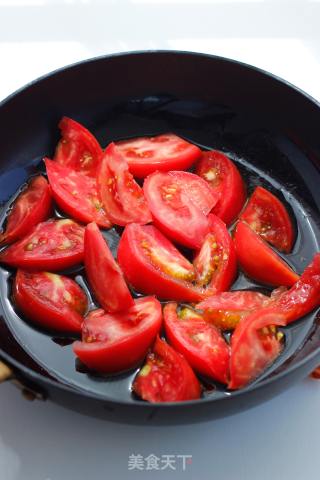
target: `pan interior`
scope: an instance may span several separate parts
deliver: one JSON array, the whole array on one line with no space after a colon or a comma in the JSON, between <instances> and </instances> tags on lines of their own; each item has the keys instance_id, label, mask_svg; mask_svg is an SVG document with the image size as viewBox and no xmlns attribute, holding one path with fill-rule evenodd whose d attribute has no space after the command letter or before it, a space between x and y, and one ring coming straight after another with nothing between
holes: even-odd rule
<instances>
[{"instance_id":1,"label":"pan interior","mask_svg":"<svg viewBox=\"0 0 320 480\"><path fill-rule=\"evenodd\" d=\"M294 220L297 238L293 252L283 258L300 274L319 249L320 227L317 192L318 172L295 140L287 133L275 132L254 118L220 105L154 95L150 97L129 100L110 108L108 119L97 123L90 128L104 147L111 141L137 136L160 134L171 131L206 149L214 148L224 151L235 161L245 180L249 195L256 185L262 185L277 195L286 205ZM72 348L72 339L50 334L35 327L18 315L11 300L11 285L14 272L0 267L0 293L4 314L2 328L8 328L0 341L0 348L14 350L15 343L25 352L24 361L26 365L79 390L84 390L103 396L107 399L133 402L140 401L131 394L131 383L138 369L124 374L111 376L92 376L76 363ZM315 313L284 329L286 336L285 349L279 358L257 382L279 371L295 361L296 354L315 331ZM1 224L4 223L7 209L21 186L30 176L44 169L40 156L26 160L23 165L0 172L0 200L3 206ZM204 395L216 398L233 395L221 385L206 381ZM240 273L232 289L254 288L265 292L266 288L253 282ZM114 228L104 233L115 255L120 232ZM83 268L70 273L86 289L86 283ZM57 138L57 131L53 131L52 137ZM42 153L51 156L53 151Z\"/></svg>"}]
</instances>

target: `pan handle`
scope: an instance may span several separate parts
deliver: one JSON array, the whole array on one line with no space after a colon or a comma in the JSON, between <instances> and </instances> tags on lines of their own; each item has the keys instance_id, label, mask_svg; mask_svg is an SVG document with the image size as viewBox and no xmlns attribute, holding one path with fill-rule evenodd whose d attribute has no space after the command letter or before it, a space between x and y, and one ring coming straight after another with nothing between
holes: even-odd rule
<instances>
[{"instance_id":1,"label":"pan handle","mask_svg":"<svg viewBox=\"0 0 320 480\"><path fill-rule=\"evenodd\" d=\"M39 400L44 400L47 398L43 392L32 386L25 384L24 381L19 378L17 378L14 372L7 364L0 360L0 384L8 380L12 381L12 383L20 389L22 394L25 399L32 401L36 399Z\"/></svg>"}]
</instances>

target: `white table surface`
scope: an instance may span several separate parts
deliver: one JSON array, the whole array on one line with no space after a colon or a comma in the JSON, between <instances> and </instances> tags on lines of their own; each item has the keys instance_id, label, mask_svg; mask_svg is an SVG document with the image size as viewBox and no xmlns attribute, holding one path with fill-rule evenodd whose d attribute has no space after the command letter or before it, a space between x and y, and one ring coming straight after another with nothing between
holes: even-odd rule
<instances>
[{"instance_id":1,"label":"white table surface","mask_svg":"<svg viewBox=\"0 0 320 480\"><path fill-rule=\"evenodd\" d=\"M266 480L318 480L320 473L319 437L320 423L320 383L306 379L276 398L251 410L228 418L195 425L155 427L122 425L94 419L71 412L47 402L27 402L11 384L4 384L0 389L0 480L104 480L108 478L126 479L155 476L163 479ZM320 100L320 0L312 0L117 0L0 0L0 99L32 79L61 66L86 58L106 53L143 49L181 49L218 54L247 62L270 71L290 81ZM174 470L128 471L128 458L131 453L143 455L192 455L192 463L183 470L179 462Z\"/></svg>"}]
</instances>

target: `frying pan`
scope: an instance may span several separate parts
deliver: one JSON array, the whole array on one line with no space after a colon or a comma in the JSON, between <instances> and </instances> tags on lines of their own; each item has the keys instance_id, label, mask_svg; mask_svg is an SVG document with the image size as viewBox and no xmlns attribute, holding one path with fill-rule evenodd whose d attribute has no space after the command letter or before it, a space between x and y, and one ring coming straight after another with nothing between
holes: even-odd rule
<instances>
[{"instance_id":1,"label":"frying pan","mask_svg":"<svg viewBox=\"0 0 320 480\"><path fill-rule=\"evenodd\" d=\"M288 83L268 73L245 64L219 57L179 51L148 51L112 55L86 61L61 69L39 79L10 96L0 104L0 181L1 223L18 188L38 169L43 156L52 155L59 136L57 125L63 114L76 119L91 129L103 146L112 140L172 131L205 148L214 148L224 151L234 159L246 180L249 192L258 184L265 185L286 203L295 221L297 239L293 252L285 258L300 274L319 248L320 233L320 134L320 105L309 96ZM151 405L134 397L129 389L136 371L111 377L90 376L76 364L69 341L62 337L54 337L37 329L19 317L10 301L11 271L0 268L0 356L1 360L0 377L14 380L29 397L47 398L68 408L110 420L137 423L168 423L193 422L229 415L267 400L308 374L320 361L320 326L315 312L286 328L286 342L283 354L259 379L240 391L230 392L213 383L206 383L203 398L197 401ZM233 288L257 287L251 281L240 274ZM118 233L114 229L106 235L115 252L117 246ZM81 270L75 274L81 279Z\"/></svg>"}]
</instances>

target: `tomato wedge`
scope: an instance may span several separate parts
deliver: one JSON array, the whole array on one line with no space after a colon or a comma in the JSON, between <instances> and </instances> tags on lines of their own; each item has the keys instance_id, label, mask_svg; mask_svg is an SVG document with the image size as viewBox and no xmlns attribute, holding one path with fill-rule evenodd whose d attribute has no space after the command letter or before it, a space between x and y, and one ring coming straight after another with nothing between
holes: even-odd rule
<instances>
[{"instance_id":1,"label":"tomato wedge","mask_svg":"<svg viewBox=\"0 0 320 480\"><path fill-rule=\"evenodd\" d=\"M183 355L193 369L206 376L214 379L222 383L228 383L230 349L220 332L215 326L205 321L203 317L198 313L191 309L186 307L182 309L177 313L177 304L173 303L169 303L164 308L164 322L166 334L169 341L175 349Z\"/></svg>"},{"instance_id":2,"label":"tomato wedge","mask_svg":"<svg viewBox=\"0 0 320 480\"><path fill-rule=\"evenodd\" d=\"M123 157L127 161L131 173L137 177L142 178L156 171L183 170L188 169L201 155L201 150L196 146L171 133L165 134L153 137L144 137L131 139L117 142L117 148Z\"/></svg>"},{"instance_id":3,"label":"tomato wedge","mask_svg":"<svg viewBox=\"0 0 320 480\"><path fill-rule=\"evenodd\" d=\"M252 313L239 323L234 332L231 342L231 377L229 388L235 389L240 388L256 378L281 352L283 345L283 333L278 331L276 326L284 326L302 317L320 305L320 254L317 254L298 280L287 292L279 292L272 296L267 306Z\"/></svg>"},{"instance_id":4,"label":"tomato wedge","mask_svg":"<svg viewBox=\"0 0 320 480\"><path fill-rule=\"evenodd\" d=\"M196 271L196 279L199 286L206 287L211 290L212 294L219 292L224 291L229 289L236 276L237 270L237 264L234 244L223 221L216 216L212 214L209 215L210 231L206 236L200 250L196 256L193 263Z\"/></svg>"},{"instance_id":5,"label":"tomato wedge","mask_svg":"<svg viewBox=\"0 0 320 480\"><path fill-rule=\"evenodd\" d=\"M153 219L155 225L167 236L174 241L191 248L200 248L205 237L209 230L209 222L207 218L198 206L193 202L185 187L181 185L181 181L176 179L168 173L155 172L145 179L143 188Z\"/></svg>"},{"instance_id":6,"label":"tomato wedge","mask_svg":"<svg viewBox=\"0 0 320 480\"><path fill-rule=\"evenodd\" d=\"M239 291L223 292L209 297L198 304L196 308L204 312L204 318L223 330L229 330L234 329L239 322L253 311L263 307L269 303L271 298L258 292L252 291L241 290Z\"/></svg>"},{"instance_id":7,"label":"tomato wedge","mask_svg":"<svg viewBox=\"0 0 320 480\"><path fill-rule=\"evenodd\" d=\"M136 224L131 224L126 226L119 243L117 256L119 264L127 280L137 291L149 294L156 294L160 299L187 301L193 302L202 299L204 295L201 289L194 286L191 282L195 278L195 274L193 266L155 226L150 225L144 226Z\"/></svg>"},{"instance_id":8,"label":"tomato wedge","mask_svg":"<svg viewBox=\"0 0 320 480\"><path fill-rule=\"evenodd\" d=\"M207 181L219 198L217 203L212 212L221 219L229 226L235 220L242 209L246 199L246 193L244 183L240 174L234 163L224 154L215 150L204 152L199 162L196 169L196 173Z\"/></svg>"},{"instance_id":9,"label":"tomato wedge","mask_svg":"<svg viewBox=\"0 0 320 480\"><path fill-rule=\"evenodd\" d=\"M142 189L135 181L128 169L128 165L117 150L114 143L111 143L105 151L97 175L98 191L104 207L111 221L115 224L123 226L129 223L134 222L144 224L151 222L152 218Z\"/></svg>"},{"instance_id":10,"label":"tomato wedge","mask_svg":"<svg viewBox=\"0 0 320 480\"><path fill-rule=\"evenodd\" d=\"M43 270L56 271L68 268L82 262L84 251L83 241L84 233L84 228L72 220L68 219L61 219L59 220L52 219L41 223L34 227L28 235L21 240L8 247L0 253L0 262L7 264L13 267L36 270Z\"/></svg>"},{"instance_id":11,"label":"tomato wedge","mask_svg":"<svg viewBox=\"0 0 320 480\"><path fill-rule=\"evenodd\" d=\"M153 297L146 297L135 300L134 304L127 312L110 314L106 313L101 309L90 312L88 316L84 319L82 334L82 342L76 341L73 346L74 353L80 358L81 362L90 369L104 373L115 373L127 370L136 366L145 356L149 347L153 342L161 327L162 317L161 304Z\"/></svg>"},{"instance_id":12,"label":"tomato wedge","mask_svg":"<svg viewBox=\"0 0 320 480\"><path fill-rule=\"evenodd\" d=\"M67 117L63 117L59 123L59 127L61 131L62 138L59 142L56 149L54 159L56 161L62 165L91 176L95 177L97 168L100 163L102 155L102 149L95 137L83 126L79 123Z\"/></svg>"},{"instance_id":13,"label":"tomato wedge","mask_svg":"<svg viewBox=\"0 0 320 480\"><path fill-rule=\"evenodd\" d=\"M110 250L107 243L95 223L91 223L85 228L84 245L84 261L87 278L96 298L101 306L108 312L116 312L129 309L134 304L133 299L124 279L123 275Z\"/></svg>"},{"instance_id":14,"label":"tomato wedge","mask_svg":"<svg viewBox=\"0 0 320 480\"><path fill-rule=\"evenodd\" d=\"M182 355L178 353L164 341L157 337L152 352L148 356L146 362L135 379L133 386L133 391L143 399L152 402L173 402L191 400L200 398L201 388L199 381L191 368Z\"/></svg>"},{"instance_id":15,"label":"tomato wedge","mask_svg":"<svg viewBox=\"0 0 320 480\"><path fill-rule=\"evenodd\" d=\"M204 214L204 215L208 215L219 199L217 195L207 182L197 175L189 172L177 171L170 171L168 173L185 193L189 198Z\"/></svg>"},{"instance_id":16,"label":"tomato wedge","mask_svg":"<svg viewBox=\"0 0 320 480\"><path fill-rule=\"evenodd\" d=\"M32 179L25 190L20 194L14 202L12 209L7 218L7 223L5 231L0 236L0 244L8 244L22 238L37 224L45 220L50 216L52 209L52 202L49 185L45 178L41 176L37 176Z\"/></svg>"},{"instance_id":17,"label":"tomato wedge","mask_svg":"<svg viewBox=\"0 0 320 480\"><path fill-rule=\"evenodd\" d=\"M254 312L241 321L237 326L232 336L231 341L230 376L230 381L227 388L234 389L242 388L255 379L276 359L283 349L283 344L284 334L280 331L278 331L276 326L284 326L286 322L285 316L276 311L266 309L262 309Z\"/></svg>"},{"instance_id":18,"label":"tomato wedge","mask_svg":"<svg viewBox=\"0 0 320 480\"><path fill-rule=\"evenodd\" d=\"M237 225L234 237L235 246L238 260L240 265L246 274L256 280L262 283L277 286L291 286L300 278L266 243L247 225L241 220Z\"/></svg>"},{"instance_id":19,"label":"tomato wedge","mask_svg":"<svg viewBox=\"0 0 320 480\"><path fill-rule=\"evenodd\" d=\"M288 253L292 250L294 236L293 225L286 209L280 200L270 192L262 187L258 186L254 191L247 205L239 218L249 225L254 231L279 250Z\"/></svg>"},{"instance_id":20,"label":"tomato wedge","mask_svg":"<svg viewBox=\"0 0 320 480\"><path fill-rule=\"evenodd\" d=\"M83 316L86 312L88 307L88 302L85 294L78 284L68 277L47 272L26 272L18 269L13 286L13 294L14 300L19 309L29 319L43 327L53 330L80 333L83 320Z\"/></svg>"},{"instance_id":21,"label":"tomato wedge","mask_svg":"<svg viewBox=\"0 0 320 480\"><path fill-rule=\"evenodd\" d=\"M305 270L295 284L288 290L273 296L273 300L271 303L272 308L280 312L286 317L286 325L300 318L313 310L320 305L320 253L317 253L310 264Z\"/></svg>"},{"instance_id":22,"label":"tomato wedge","mask_svg":"<svg viewBox=\"0 0 320 480\"><path fill-rule=\"evenodd\" d=\"M93 178L76 171L71 168L66 167L46 158L45 162L47 173L53 196L57 204L62 210L73 218L84 223L96 222L100 226L106 228L111 228L111 223L104 209L97 190L96 180Z\"/></svg>"}]
</instances>

